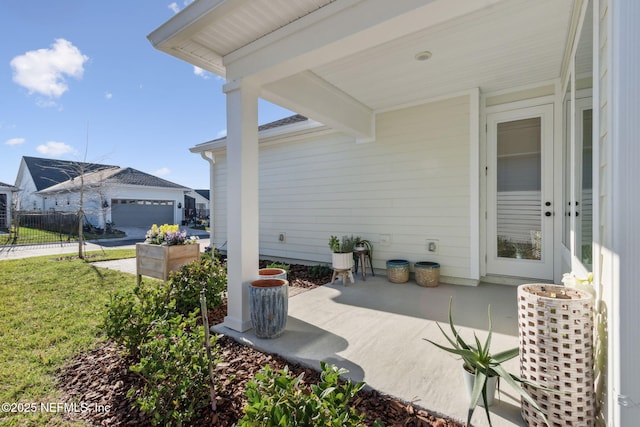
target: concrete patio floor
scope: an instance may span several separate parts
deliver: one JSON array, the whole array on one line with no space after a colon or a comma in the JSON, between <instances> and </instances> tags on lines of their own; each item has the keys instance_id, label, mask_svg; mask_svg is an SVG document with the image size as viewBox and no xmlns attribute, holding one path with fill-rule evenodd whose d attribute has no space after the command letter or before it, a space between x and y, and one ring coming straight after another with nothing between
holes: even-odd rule
<instances>
[{"instance_id":1,"label":"concrete patio floor","mask_svg":"<svg viewBox=\"0 0 640 427\"><path fill-rule=\"evenodd\" d=\"M442 284L435 288L420 287L412 280L403 284L389 283L382 272L364 281L358 275L354 284L349 283L344 287L340 281L290 297L287 327L284 333L276 339L259 339L250 331L239 333L220 325L211 328L216 332L231 336L262 351L279 354L290 360L318 369L321 359L349 370L348 376L357 381L364 381L374 389L442 415L466 422L468 403L462 377L460 359L422 340L426 338L445 344L445 340L435 322L447 327L448 300L453 296L453 317L464 339L473 340L473 330L482 341L486 336L488 325L487 307L491 305L493 324L492 351L496 352L518 346L518 338L516 296L517 286L483 284L473 287ZM515 391L503 384L494 404L490 409L493 426L526 426L520 415L520 401ZM489 426L483 408L477 406L472 421L474 426ZM506 363L507 370L519 375L519 363L517 358Z\"/></svg>"}]
</instances>

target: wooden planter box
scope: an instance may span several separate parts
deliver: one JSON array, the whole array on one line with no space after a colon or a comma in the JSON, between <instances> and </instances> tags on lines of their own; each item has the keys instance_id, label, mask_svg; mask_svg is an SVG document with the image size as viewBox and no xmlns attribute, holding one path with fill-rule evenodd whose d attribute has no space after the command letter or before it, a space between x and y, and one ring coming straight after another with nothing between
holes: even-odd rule
<instances>
[{"instance_id":1,"label":"wooden planter box","mask_svg":"<svg viewBox=\"0 0 640 427\"><path fill-rule=\"evenodd\" d=\"M200 255L200 244L194 244L166 246L143 243L136 243L136 266L137 282L139 285L142 275L148 276L166 281L169 277L170 272L177 270L182 266L198 259Z\"/></svg>"}]
</instances>

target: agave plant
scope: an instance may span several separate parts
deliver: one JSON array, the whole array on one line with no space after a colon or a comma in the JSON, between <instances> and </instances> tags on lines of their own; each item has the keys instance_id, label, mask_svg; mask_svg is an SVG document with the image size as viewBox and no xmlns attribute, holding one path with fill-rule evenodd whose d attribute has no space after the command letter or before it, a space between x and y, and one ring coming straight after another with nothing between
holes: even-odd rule
<instances>
[{"instance_id":1,"label":"agave plant","mask_svg":"<svg viewBox=\"0 0 640 427\"><path fill-rule=\"evenodd\" d=\"M452 318L452 297L449 304L449 323L452 335L447 334L440 324L436 322L438 327L452 347L446 347L428 339L424 339L442 350L461 356L463 363L463 368L475 375L467 418L467 425L470 425L472 416L481 395L485 411L490 426L492 426L487 399L487 378L496 376L510 385L519 393L521 397L531 404L536 410L540 412L547 426L549 425L545 415L537 404L519 384L525 384L540 388L540 386L531 382L509 373L501 364L519 355L518 347L494 354L490 352L492 333L491 309L488 307L489 326L488 335L483 345L474 332L475 346L464 341L455 327Z\"/></svg>"}]
</instances>

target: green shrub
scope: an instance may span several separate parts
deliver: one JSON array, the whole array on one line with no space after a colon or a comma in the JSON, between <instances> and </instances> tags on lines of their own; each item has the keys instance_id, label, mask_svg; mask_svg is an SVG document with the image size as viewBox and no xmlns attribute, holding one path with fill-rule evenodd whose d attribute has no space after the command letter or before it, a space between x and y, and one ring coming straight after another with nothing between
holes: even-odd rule
<instances>
[{"instance_id":1,"label":"green shrub","mask_svg":"<svg viewBox=\"0 0 640 427\"><path fill-rule=\"evenodd\" d=\"M226 288L227 275L224 266L216 260L200 260L184 266L178 271L172 274L170 280L166 282L144 282L129 293L119 293L111 296L110 301L107 305L107 313L103 326L107 336L125 347L131 355L136 356L142 343L148 339L150 330L156 322L172 317L178 314L185 316L192 312L200 310L200 292L202 288L206 288L207 307L211 309L222 304L222 294Z\"/></svg>"},{"instance_id":2,"label":"green shrub","mask_svg":"<svg viewBox=\"0 0 640 427\"><path fill-rule=\"evenodd\" d=\"M198 315L194 313L186 317L178 315L155 322L149 332L152 339L147 340L140 347L140 362L130 367L132 371L138 373L144 378L145 386L140 391L130 390L128 397L136 395L136 405L143 411L152 414L153 425L181 425L190 421L202 411L210 402L210 378L208 372L209 361L204 344L204 331L202 326L198 326ZM212 349L217 350L215 340L212 344ZM217 353L213 352L212 357L217 359Z\"/></svg>"},{"instance_id":3,"label":"green shrub","mask_svg":"<svg viewBox=\"0 0 640 427\"><path fill-rule=\"evenodd\" d=\"M247 404L244 409L244 416L239 422L239 427L302 426L363 426L364 417L348 406L349 401L364 387L364 383L353 384L349 381L341 384L338 377L347 371L321 361L322 372L320 382L307 388L301 385L303 374L294 378L285 366L283 370L275 371L267 365L261 371L257 373L254 380L249 382L246 390Z\"/></svg>"},{"instance_id":4,"label":"green shrub","mask_svg":"<svg viewBox=\"0 0 640 427\"><path fill-rule=\"evenodd\" d=\"M309 273L312 279L318 279L332 274L332 270L329 266L320 264L319 264L309 268Z\"/></svg>"},{"instance_id":5,"label":"green shrub","mask_svg":"<svg viewBox=\"0 0 640 427\"><path fill-rule=\"evenodd\" d=\"M203 259L216 259L222 262L225 258L222 254L220 250L216 248L212 248L211 246L207 246L204 251L201 255L202 260Z\"/></svg>"},{"instance_id":6,"label":"green shrub","mask_svg":"<svg viewBox=\"0 0 640 427\"><path fill-rule=\"evenodd\" d=\"M221 305L223 300L223 294L227 286L226 266L216 259L208 259L204 258L185 265L170 275L169 284L171 295L176 301L176 310L181 314L185 315L200 307L200 293L203 288L207 290L205 293L208 309L217 307Z\"/></svg>"},{"instance_id":7,"label":"green shrub","mask_svg":"<svg viewBox=\"0 0 640 427\"><path fill-rule=\"evenodd\" d=\"M270 262L272 263L267 264L266 268L279 268L284 270L287 272L291 271L290 270L290 265L286 263Z\"/></svg>"},{"instance_id":8,"label":"green shrub","mask_svg":"<svg viewBox=\"0 0 640 427\"><path fill-rule=\"evenodd\" d=\"M154 323L165 319L175 313L175 300L171 299L168 287L154 283L143 283L131 292L117 293L110 296L110 301L107 305L107 312L103 324L103 328L109 338L124 346L130 355L137 356L141 345L148 337Z\"/></svg>"},{"instance_id":9,"label":"green shrub","mask_svg":"<svg viewBox=\"0 0 640 427\"><path fill-rule=\"evenodd\" d=\"M200 306L200 291L205 288L208 308L213 308L222 304L222 294L226 288L227 275L224 266L219 261L205 258L182 267L165 282L144 282L131 292L112 295L107 307L107 313L103 326L108 337L121 344L139 362L129 367L133 371L139 373L146 383L142 390L130 389L128 396L136 396L136 403L142 411L150 413L154 424L181 425L188 422L200 412L209 402L209 392L208 359L205 347L203 326L198 326ZM218 349L212 336L212 357L216 359Z\"/></svg>"}]
</instances>

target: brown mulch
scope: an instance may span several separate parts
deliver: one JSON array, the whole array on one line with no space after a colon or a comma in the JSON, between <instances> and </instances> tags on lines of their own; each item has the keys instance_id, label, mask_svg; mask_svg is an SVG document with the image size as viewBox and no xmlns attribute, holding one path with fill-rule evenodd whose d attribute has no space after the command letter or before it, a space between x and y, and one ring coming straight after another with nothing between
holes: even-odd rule
<instances>
[{"instance_id":1,"label":"brown mulch","mask_svg":"<svg viewBox=\"0 0 640 427\"><path fill-rule=\"evenodd\" d=\"M66 401L75 401L89 404L87 411L64 413L69 420L82 421L95 426L151 426L150 417L137 409L126 395L131 388L143 386L141 378L128 369L135 362L124 356L121 348L108 340L95 349L77 356L58 374L58 387ZM215 414L207 407L195 426L233 426L242 416L242 409L245 403L244 392L247 382L267 363L277 370L286 367L296 376L303 372L305 383L316 383L319 379L319 372L286 360L278 355L266 354L239 343L229 337L221 336L217 341L222 361L216 365L216 374L218 387L217 410ZM372 425L377 418L387 426L430 427L461 427L461 424L449 419L438 417L410 403L403 402L372 390L362 390L353 403L355 408L366 415L366 425ZM330 276L314 279L309 276L307 267L293 264L289 273L290 286L311 289L330 281ZM226 313L226 305L208 313L210 324L221 323Z\"/></svg>"}]
</instances>

